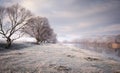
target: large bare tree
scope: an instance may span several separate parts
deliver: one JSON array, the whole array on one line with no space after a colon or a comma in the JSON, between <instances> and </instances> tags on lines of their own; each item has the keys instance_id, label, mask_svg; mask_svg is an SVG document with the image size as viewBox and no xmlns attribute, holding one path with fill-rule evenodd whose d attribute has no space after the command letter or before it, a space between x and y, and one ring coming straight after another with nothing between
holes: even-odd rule
<instances>
[{"instance_id":1,"label":"large bare tree","mask_svg":"<svg viewBox=\"0 0 120 73\"><path fill-rule=\"evenodd\" d=\"M7 8L0 6L0 33L6 40L7 44L6 48L9 48L14 40L15 40L21 37L23 35L19 34L20 35L13 38L12 37L12 36L24 27L26 22L32 15L30 11L25 9L25 8L22 7L18 4L16 4L9 7L5 7Z\"/></svg>"},{"instance_id":2,"label":"large bare tree","mask_svg":"<svg viewBox=\"0 0 120 73\"><path fill-rule=\"evenodd\" d=\"M38 17L40 16L29 19L25 28L26 29L23 29L24 32L29 34L31 36L35 38L38 45L39 42L41 42L41 43L46 41L47 42L51 42L55 43L57 39L56 40L56 35L53 31L53 30L50 26L47 18L43 17Z\"/></svg>"}]
</instances>

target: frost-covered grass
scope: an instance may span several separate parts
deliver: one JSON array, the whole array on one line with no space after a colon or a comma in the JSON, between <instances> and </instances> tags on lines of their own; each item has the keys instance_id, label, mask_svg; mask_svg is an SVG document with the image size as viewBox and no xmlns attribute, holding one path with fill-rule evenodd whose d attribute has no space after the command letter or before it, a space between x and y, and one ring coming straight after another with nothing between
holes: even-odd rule
<instances>
[{"instance_id":1,"label":"frost-covered grass","mask_svg":"<svg viewBox=\"0 0 120 73\"><path fill-rule=\"evenodd\" d=\"M0 53L0 73L120 73L120 61L113 58L107 57L99 53L93 52L83 49L79 49L73 46L69 46L61 44L53 44L39 45L24 43L20 44L16 44L18 45L12 47L11 46L12 50L1 50Z\"/></svg>"}]
</instances>

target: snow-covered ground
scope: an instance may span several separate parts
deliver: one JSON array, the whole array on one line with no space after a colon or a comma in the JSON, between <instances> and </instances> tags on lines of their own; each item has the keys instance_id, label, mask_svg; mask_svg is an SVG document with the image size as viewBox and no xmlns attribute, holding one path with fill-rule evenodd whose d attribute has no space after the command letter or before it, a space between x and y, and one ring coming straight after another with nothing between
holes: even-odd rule
<instances>
[{"instance_id":1,"label":"snow-covered ground","mask_svg":"<svg viewBox=\"0 0 120 73\"><path fill-rule=\"evenodd\" d=\"M22 44L18 45L11 50L4 50L0 51L0 73L120 73L120 60L113 57L108 57L99 53L93 52L88 50L82 49L75 47L72 45L55 44L37 45L33 44L29 44L25 43L26 44ZM25 46L18 49L15 48L22 46L24 45Z\"/></svg>"}]
</instances>

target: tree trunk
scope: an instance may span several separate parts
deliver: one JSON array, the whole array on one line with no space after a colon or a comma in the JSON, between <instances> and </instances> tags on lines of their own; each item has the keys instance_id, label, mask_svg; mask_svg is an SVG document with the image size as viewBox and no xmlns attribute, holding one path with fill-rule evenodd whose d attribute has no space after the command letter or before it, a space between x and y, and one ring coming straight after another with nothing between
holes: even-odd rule
<instances>
[{"instance_id":1,"label":"tree trunk","mask_svg":"<svg viewBox=\"0 0 120 73\"><path fill-rule=\"evenodd\" d=\"M10 47L12 43L11 38L7 38L7 46L6 47L7 49L10 48Z\"/></svg>"},{"instance_id":2,"label":"tree trunk","mask_svg":"<svg viewBox=\"0 0 120 73\"><path fill-rule=\"evenodd\" d=\"M37 39L36 44L39 44L39 41Z\"/></svg>"},{"instance_id":3,"label":"tree trunk","mask_svg":"<svg viewBox=\"0 0 120 73\"><path fill-rule=\"evenodd\" d=\"M39 44L39 40L40 39L36 38L36 44Z\"/></svg>"}]
</instances>

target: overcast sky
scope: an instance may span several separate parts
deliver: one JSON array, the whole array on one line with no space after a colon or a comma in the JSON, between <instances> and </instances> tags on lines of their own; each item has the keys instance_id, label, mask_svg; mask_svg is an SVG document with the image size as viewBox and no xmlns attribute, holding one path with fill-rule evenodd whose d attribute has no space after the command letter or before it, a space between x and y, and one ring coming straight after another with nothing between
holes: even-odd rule
<instances>
[{"instance_id":1,"label":"overcast sky","mask_svg":"<svg viewBox=\"0 0 120 73\"><path fill-rule=\"evenodd\" d=\"M74 38L78 38L82 36L88 35L103 34L120 34L120 0L0 0L0 5L8 6L9 5L13 4L18 3L28 9L32 11L35 15L40 16L47 17L49 21L51 26L57 34L59 40L70 40Z\"/></svg>"}]
</instances>

